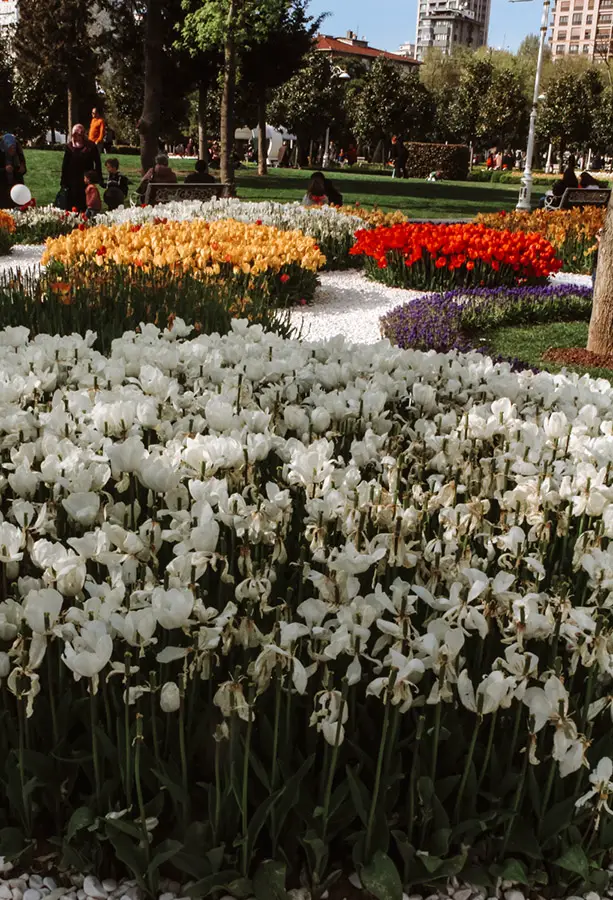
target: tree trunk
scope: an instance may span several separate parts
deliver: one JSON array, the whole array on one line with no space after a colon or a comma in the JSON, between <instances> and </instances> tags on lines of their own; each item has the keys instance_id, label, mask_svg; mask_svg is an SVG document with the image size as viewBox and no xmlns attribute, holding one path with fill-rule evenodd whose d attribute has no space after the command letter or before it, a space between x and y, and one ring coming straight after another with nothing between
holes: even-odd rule
<instances>
[{"instance_id":1,"label":"tree trunk","mask_svg":"<svg viewBox=\"0 0 613 900\"><path fill-rule=\"evenodd\" d=\"M262 176L266 176L268 171L267 159L268 143L266 131L266 114L267 110L266 97L266 93L264 89L258 100L257 110L258 112L258 175Z\"/></svg>"},{"instance_id":2,"label":"tree trunk","mask_svg":"<svg viewBox=\"0 0 613 900\"><path fill-rule=\"evenodd\" d=\"M148 0L145 39L145 78L143 107L139 124L141 165L143 174L155 164L155 157L158 153L161 111L163 42L162 41L162 9L161 0Z\"/></svg>"},{"instance_id":3,"label":"tree trunk","mask_svg":"<svg viewBox=\"0 0 613 900\"><path fill-rule=\"evenodd\" d=\"M71 139L72 130L74 123L74 93L71 85L69 85L67 89L67 141Z\"/></svg>"},{"instance_id":4,"label":"tree trunk","mask_svg":"<svg viewBox=\"0 0 613 900\"><path fill-rule=\"evenodd\" d=\"M592 312L589 329L587 349L591 352L604 355L613 353L613 205L610 200L607 212L604 229L600 242Z\"/></svg>"},{"instance_id":5,"label":"tree trunk","mask_svg":"<svg viewBox=\"0 0 613 900\"><path fill-rule=\"evenodd\" d=\"M198 158L208 163L208 152L206 126L207 83L200 81L198 91Z\"/></svg>"},{"instance_id":6,"label":"tree trunk","mask_svg":"<svg viewBox=\"0 0 613 900\"><path fill-rule=\"evenodd\" d=\"M236 62L234 29L235 25L235 0L230 0L227 22L227 28L224 55L223 88L221 106L220 137L221 149L220 172L221 182L225 184L234 184L233 148L234 144L233 114L234 110L234 97L236 73Z\"/></svg>"}]
</instances>

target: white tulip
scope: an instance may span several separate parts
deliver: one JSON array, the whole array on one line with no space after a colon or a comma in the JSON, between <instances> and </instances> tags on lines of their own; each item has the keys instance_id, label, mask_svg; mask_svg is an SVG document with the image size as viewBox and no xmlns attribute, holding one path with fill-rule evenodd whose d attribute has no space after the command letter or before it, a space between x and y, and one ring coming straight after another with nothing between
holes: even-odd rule
<instances>
[{"instance_id":1,"label":"white tulip","mask_svg":"<svg viewBox=\"0 0 613 900\"><path fill-rule=\"evenodd\" d=\"M191 590L175 588L168 590L159 587L154 589L151 600L152 609L161 627L167 629L182 628L188 624L194 605L194 598Z\"/></svg>"},{"instance_id":2,"label":"white tulip","mask_svg":"<svg viewBox=\"0 0 613 900\"><path fill-rule=\"evenodd\" d=\"M52 588L47 588L40 590L34 590L29 592L25 599L23 608L24 618L28 626L34 633L45 634L47 630L53 628L57 622L62 608L63 602L62 594ZM47 616L49 625L44 624Z\"/></svg>"},{"instance_id":3,"label":"white tulip","mask_svg":"<svg viewBox=\"0 0 613 900\"><path fill-rule=\"evenodd\" d=\"M97 518L99 512L101 499L98 494L91 492L75 492L68 497L62 500L62 505L70 517L80 525L84 527L91 526Z\"/></svg>"}]
</instances>

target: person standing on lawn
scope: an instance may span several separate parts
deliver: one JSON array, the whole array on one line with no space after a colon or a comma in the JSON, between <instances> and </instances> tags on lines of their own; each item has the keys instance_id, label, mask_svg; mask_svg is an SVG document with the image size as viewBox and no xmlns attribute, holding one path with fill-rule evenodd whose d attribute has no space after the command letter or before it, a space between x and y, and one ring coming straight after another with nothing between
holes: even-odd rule
<instances>
[{"instance_id":1,"label":"person standing on lawn","mask_svg":"<svg viewBox=\"0 0 613 900\"><path fill-rule=\"evenodd\" d=\"M65 203L65 208L69 210L75 209L81 213L87 210L84 176L90 170L96 173L97 183L102 183L102 173L100 155L97 145L86 138L84 125L77 124L73 127L71 140L66 146L62 165L61 180L61 186L66 194Z\"/></svg>"},{"instance_id":2,"label":"person standing on lawn","mask_svg":"<svg viewBox=\"0 0 613 900\"><path fill-rule=\"evenodd\" d=\"M22 184L27 170L23 151L15 136L6 132L0 139L0 208L11 208L15 206L10 196L10 191L15 184Z\"/></svg>"},{"instance_id":3,"label":"person standing on lawn","mask_svg":"<svg viewBox=\"0 0 613 900\"><path fill-rule=\"evenodd\" d=\"M104 142L105 130L105 123L104 119L97 109L93 107L88 139L100 149L102 148Z\"/></svg>"},{"instance_id":4,"label":"person standing on lawn","mask_svg":"<svg viewBox=\"0 0 613 900\"><path fill-rule=\"evenodd\" d=\"M390 162L393 166L393 173L392 177L397 178L407 178L407 168L408 154L402 138L397 136L392 136L392 148L390 154Z\"/></svg>"}]
</instances>

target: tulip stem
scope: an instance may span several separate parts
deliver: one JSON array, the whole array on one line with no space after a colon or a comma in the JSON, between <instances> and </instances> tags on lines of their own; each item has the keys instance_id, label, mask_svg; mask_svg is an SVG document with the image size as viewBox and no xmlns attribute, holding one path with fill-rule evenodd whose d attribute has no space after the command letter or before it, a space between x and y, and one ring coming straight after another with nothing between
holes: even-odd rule
<instances>
[{"instance_id":1,"label":"tulip stem","mask_svg":"<svg viewBox=\"0 0 613 900\"><path fill-rule=\"evenodd\" d=\"M277 779L277 764L278 744L280 723L281 701L282 695L280 674L277 672L275 680L275 701L274 724L271 772L270 787L271 793L275 792ZM276 860L276 851L277 845L275 808L273 804L271 811L272 856Z\"/></svg>"},{"instance_id":2,"label":"tulip stem","mask_svg":"<svg viewBox=\"0 0 613 900\"><path fill-rule=\"evenodd\" d=\"M124 681L125 685L124 708L124 742L125 764L125 784L127 807L129 810L132 805L132 766L131 753L129 701L129 697L131 668L131 653L127 650L124 655Z\"/></svg>"},{"instance_id":3,"label":"tulip stem","mask_svg":"<svg viewBox=\"0 0 613 900\"><path fill-rule=\"evenodd\" d=\"M432 748L431 771L431 779L434 784L437 768L438 753L440 736L441 720L441 711L442 701L439 699L435 707L435 716L433 742Z\"/></svg>"},{"instance_id":4,"label":"tulip stem","mask_svg":"<svg viewBox=\"0 0 613 900\"><path fill-rule=\"evenodd\" d=\"M548 807L551 796L557 763L553 757L551 760L549 772L539 818L537 834L540 838L544 818Z\"/></svg>"},{"instance_id":5,"label":"tulip stem","mask_svg":"<svg viewBox=\"0 0 613 900\"><path fill-rule=\"evenodd\" d=\"M242 874L245 879L248 875L250 859L249 854L248 827L248 784L251 742L254 714L250 705L244 751L241 796L241 808L242 830L243 839L242 844Z\"/></svg>"},{"instance_id":6,"label":"tulip stem","mask_svg":"<svg viewBox=\"0 0 613 900\"><path fill-rule=\"evenodd\" d=\"M388 732L389 728L390 710L394 684L397 676L397 669L392 669L389 678L386 693L385 711L377 761L374 786L367 823L364 845L364 859L365 863L369 862L371 858L371 848L374 823L378 804Z\"/></svg>"},{"instance_id":7,"label":"tulip stem","mask_svg":"<svg viewBox=\"0 0 613 900\"><path fill-rule=\"evenodd\" d=\"M495 710L492 715L486 750L480 774L478 779L476 793L478 793L486 774L489 765L493 744L494 733L497 720L498 710Z\"/></svg>"},{"instance_id":8,"label":"tulip stem","mask_svg":"<svg viewBox=\"0 0 613 900\"><path fill-rule=\"evenodd\" d=\"M92 753L94 773L95 793L95 810L98 814L100 810L101 783L100 772L100 763L98 751L98 744L96 732L97 724L97 699L93 690L93 686L90 682L89 690L90 696L90 723L92 747Z\"/></svg>"},{"instance_id":9,"label":"tulip stem","mask_svg":"<svg viewBox=\"0 0 613 900\"><path fill-rule=\"evenodd\" d=\"M179 721L179 742L182 783L184 799L184 804L183 808L184 816L184 825L187 829L189 818L189 797L188 782L187 761L185 737L185 674L182 677L182 686L180 694Z\"/></svg>"},{"instance_id":10,"label":"tulip stem","mask_svg":"<svg viewBox=\"0 0 613 900\"><path fill-rule=\"evenodd\" d=\"M415 814L415 785L419 760L419 755L420 747L425 725L425 716L420 715L417 724L409 781L408 807L407 816L407 840L410 845L412 843ZM405 862L405 876L404 883L408 883L408 863Z\"/></svg>"},{"instance_id":11,"label":"tulip stem","mask_svg":"<svg viewBox=\"0 0 613 900\"><path fill-rule=\"evenodd\" d=\"M329 764L324 797L322 819L322 841L326 844L326 839L332 790L333 782L339 750L341 733L343 725L343 718L348 690L348 683L344 679L342 687L341 698L339 706L337 724L334 743Z\"/></svg>"},{"instance_id":12,"label":"tulip stem","mask_svg":"<svg viewBox=\"0 0 613 900\"><path fill-rule=\"evenodd\" d=\"M147 870L150 892L155 897L155 884L153 884L154 873L149 871L150 849L150 844L148 835L146 814L142 788L140 768L141 760L141 751L143 740L143 734L142 713L137 712L136 717L135 753L134 770L135 783L142 833L142 842L145 850L147 862Z\"/></svg>"},{"instance_id":13,"label":"tulip stem","mask_svg":"<svg viewBox=\"0 0 613 900\"><path fill-rule=\"evenodd\" d=\"M221 794L220 753L220 741L216 741L215 748L215 802L214 825L214 846L218 846L219 840L219 830L221 810Z\"/></svg>"},{"instance_id":14,"label":"tulip stem","mask_svg":"<svg viewBox=\"0 0 613 900\"><path fill-rule=\"evenodd\" d=\"M464 767L464 769L457 796L455 807L455 819L458 823L461 809L461 804L468 779L476 745L478 735L482 722L482 718L481 714L477 714L476 720Z\"/></svg>"}]
</instances>

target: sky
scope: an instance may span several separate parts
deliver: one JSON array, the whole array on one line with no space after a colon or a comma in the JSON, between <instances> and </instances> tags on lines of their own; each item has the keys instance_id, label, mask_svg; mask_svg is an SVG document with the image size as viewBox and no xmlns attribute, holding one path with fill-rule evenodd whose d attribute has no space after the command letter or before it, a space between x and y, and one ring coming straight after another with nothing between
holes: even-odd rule
<instances>
[{"instance_id":1,"label":"sky","mask_svg":"<svg viewBox=\"0 0 613 900\"><path fill-rule=\"evenodd\" d=\"M415 41L416 12L417 0L311 0L309 10L312 14L331 13L321 28L325 33L341 36L351 29L365 38L371 46L387 50L396 50L402 43ZM542 3L538 0L518 3L507 0L492 0L489 38L488 45L515 50L526 35L538 33L542 12Z\"/></svg>"}]
</instances>

